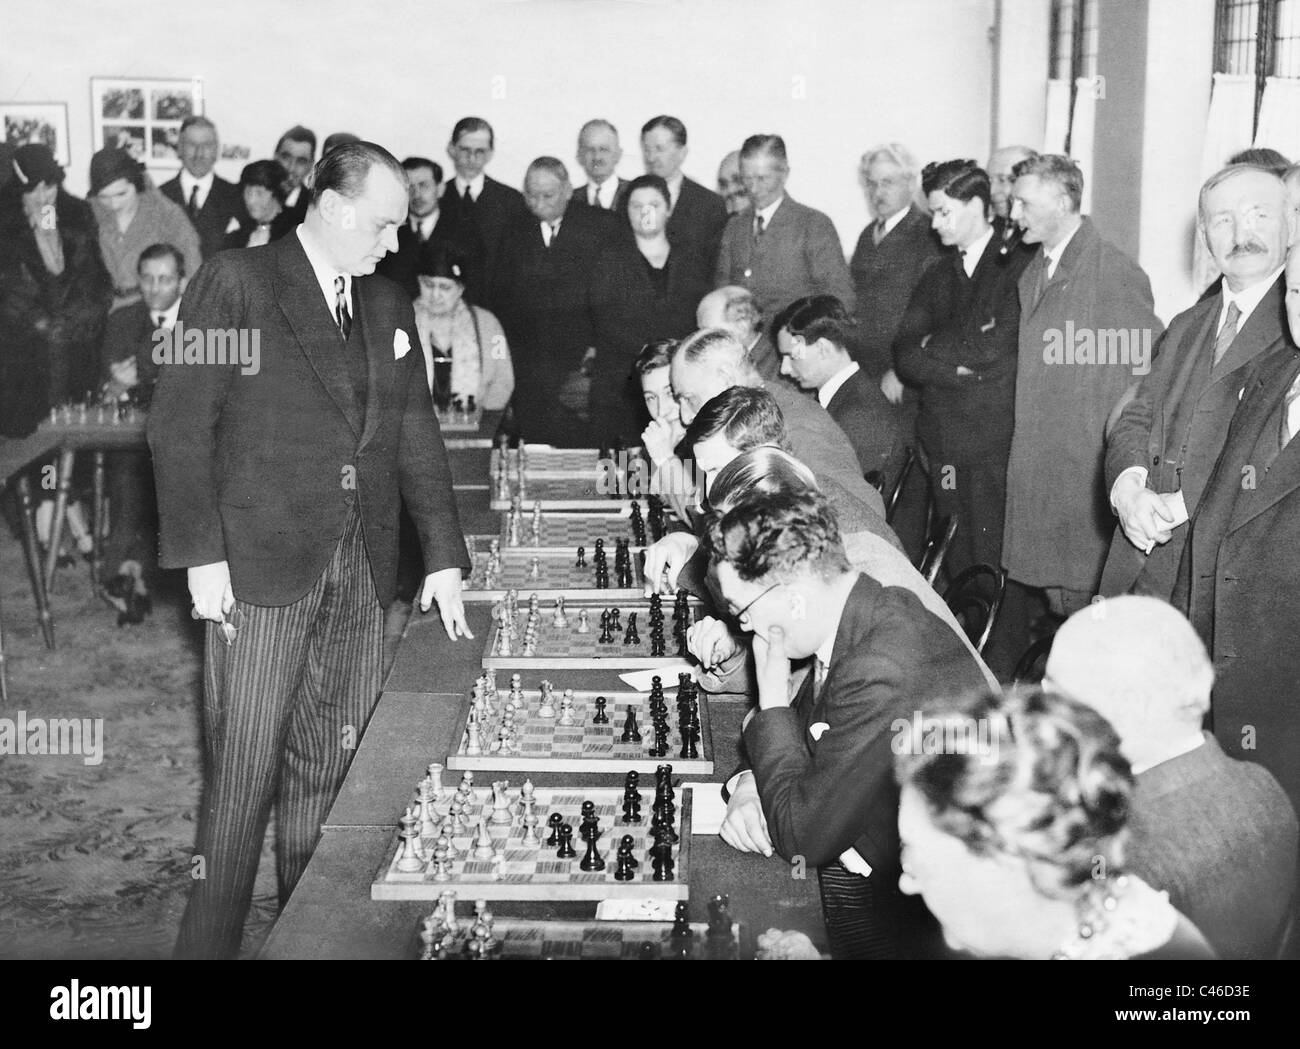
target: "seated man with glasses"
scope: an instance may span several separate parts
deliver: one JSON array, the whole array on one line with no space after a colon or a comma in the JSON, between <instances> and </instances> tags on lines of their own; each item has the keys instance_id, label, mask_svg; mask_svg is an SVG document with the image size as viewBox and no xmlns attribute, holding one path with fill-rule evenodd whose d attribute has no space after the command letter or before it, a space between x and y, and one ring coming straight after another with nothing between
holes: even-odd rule
<instances>
[{"instance_id":1,"label":"seated man with glasses","mask_svg":"<svg viewBox=\"0 0 1300 1049\"><path fill-rule=\"evenodd\" d=\"M802 495L759 496L739 502L709 524L707 540L725 607L752 636L759 705L743 729L743 745L750 764L729 782L730 798L721 836L735 848L817 867L832 956L839 958L897 958L929 953L934 929L927 915L899 892L898 791L891 772L898 721L909 726L917 706L935 697L960 695L987 685L976 660L950 629L906 589L884 586L850 567L834 515L820 492ZM792 660L812 660L805 679L792 691Z\"/></svg>"}]
</instances>

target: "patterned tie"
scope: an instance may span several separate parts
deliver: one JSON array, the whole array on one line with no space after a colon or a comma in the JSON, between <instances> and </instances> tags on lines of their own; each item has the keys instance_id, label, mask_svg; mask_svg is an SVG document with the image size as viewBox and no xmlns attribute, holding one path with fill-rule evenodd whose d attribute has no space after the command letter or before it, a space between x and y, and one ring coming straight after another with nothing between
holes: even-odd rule
<instances>
[{"instance_id":1,"label":"patterned tie","mask_svg":"<svg viewBox=\"0 0 1300 1049\"><path fill-rule=\"evenodd\" d=\"M1235 302L1230 302L1229 306L1222 326L1215 341L1213 353L1213 365L1217 365L1232 343L1237 333L1240 314L1240 310Z\"/></svg>"},{"instance_id":2,"label":"patterned tie","mask_svg":"<svg viewBox=\"0 0 1300 1049\"><path fill-rule=\"evenodd\" d=\"M200 209L198 199L199 188L196 183L192 188L188 204L188 211L189 215L192 220L196 218Z\"/></svg>"},{"instance_id":3,"label":"patterned tie","mask_svg":"<svg viewBox=\"0 0 1300 1049\"><path fill-rule=\"evenodd\" d=\"M346 282L344 276L340 275L335 277L336 301L336 320L344 342L349 340L352 327L352 319L349 308L348 298L346 294Z\"/></svg>"}]
</instances>

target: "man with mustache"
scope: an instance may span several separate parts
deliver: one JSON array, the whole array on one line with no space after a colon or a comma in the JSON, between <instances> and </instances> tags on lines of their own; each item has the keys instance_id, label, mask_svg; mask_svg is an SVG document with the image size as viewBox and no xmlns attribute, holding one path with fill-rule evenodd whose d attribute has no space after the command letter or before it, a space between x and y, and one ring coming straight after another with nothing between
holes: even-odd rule
<instances>
[{"instance_id":1,"label":"man with mustache","mask_svg":"<svg viewBox=\"0 0 1300 1049\"><path fill-rule=\"evenodd\" d=\"M1199 302L1175 318L1160 343L1155 364L1116 423L1107 441L1106 477L1111 503L1119 519L1103 574L1101 592L1108 596L1130 591L1169 600L1188 530L1184 525L1194 510L1225 441L1251 363L1283 343L1283 266L1293 221L1283 181L1270 171L1252 164L1228 165L1206 181L1200 193L1198 228L1224 279L1217 294Z\"/></svg>"}]
</instances>

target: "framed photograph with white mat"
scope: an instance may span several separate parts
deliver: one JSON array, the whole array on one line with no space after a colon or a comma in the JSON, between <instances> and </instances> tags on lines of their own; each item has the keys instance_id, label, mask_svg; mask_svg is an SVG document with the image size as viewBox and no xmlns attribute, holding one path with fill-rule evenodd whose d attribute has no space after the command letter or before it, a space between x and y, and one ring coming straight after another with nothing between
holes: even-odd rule
<instances>
[{"instance_id":1,"label":"framed photograph with white mat","mask_svg":"<svg viewBox=\"0 0 1300 1049\"><path fill-rule=\"evenodd\" d=\"M67 104L58 102L0 102L0 136L5 144L14 149L20 146L35 143L43 144L49 147L57 162L66 169L70 163Z\"/></svg>"},{"instance_id":2,"label":"framed photograph with white mat","mask_svg":"<svg viewBox=\"0 0 1300 1049\"><path fill-rule=\"evenodd\" d=\"M93 144L94 151L113 146L126 148L154 174L169 177L181 167L177 148L181 124L188 116L203 114L202 78L178 79L92 77L91 81Z\"/></svg>"}]
</instances>

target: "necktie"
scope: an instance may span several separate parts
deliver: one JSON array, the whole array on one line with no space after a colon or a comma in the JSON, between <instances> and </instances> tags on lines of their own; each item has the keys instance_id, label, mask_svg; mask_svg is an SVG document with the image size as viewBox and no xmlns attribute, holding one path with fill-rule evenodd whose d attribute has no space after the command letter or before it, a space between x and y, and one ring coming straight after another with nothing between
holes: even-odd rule
<instances>
[{"instance_id":1,"label":"necktie","mask_svg":"<svg viewBox=\"0 0 1300 1049\"><path fill-rule=\"evenodd\" d=\"M1230 346L1236 336L1240 314L1240 310L1235 302L1231 302L1229 306L1222 326L1215 341L1213 353L1213 364L1217 365Z\"/></svg>"},{"instance_id":2,"label":"necktie","mask_svg":"<svg viewBox=\"0 0 1300 1049\"><path fill-rule=\"evenodd\" d=\"M343 340L348 341L350 337L352 322L346 290L346 280L341 274L335 278L336 300L336 318Z\"/></svg>"},{"instance_id":3,"label":"necktie","mask_svg":"<svg viewBox=\"0 0 1300 1049\"><path fill-rule=\"evenodd\" d=\"M559 222L553 223L543 223L543 230L545 246L548 248L552 246L558 234Z\"/></svg>"},{"instance_id":4,"label":"necktie","mask_svg":"<svg viewBox=\"0 0 1300 1049\"><path fill-rule=\"evenodd\" d=\"M815 657L814 665L812 669L813 676L813 700L816 701L819 696L823 686L827 669L826 664L819 658Z\"/></svg>"},{"instance_id":5,"label":"necktie","mask_svg":"<svg viewBox=\"0 0 1300 1049\"><path fill-rule=\"evenodd\" d=\"M1035 307L1039 304L1045 294L1051 278L1051 261L1045 253L1043 256L1043 265L1039 277L1034 304Z\"/></svg>"},{"instance_id":6,"label":"necktie","mask_svg":"<svg viewBox=\"0 0 1300 1049\"><path fill-rule=\"evenodd\" d=\"M885 222L882 220L878 220L873 224L872 235L874 245L879 246L885 235Z\"/></svg>"},{"instance_id":7,"label":"necktie","mask_svg":"<svg viewBox=\"0 0 1300 1049\"><path fill-rule=\"evenodd\" d=\"M165 314L160 313L155 315L154 320L154 324L155 328L162 328L165 323Z\"/></svg>"},{"instance_id":8,"label":"necktie","mask_svg":"<svg viewBox=\"0 0 1300 1049\"><path fill-rule=\"evenodd\" d=\"M191 218L197 217L199 210L199 205L198 198L199 188L196 183L192 188L188 204L188 211Z\"/></svg>"},{"instance_id":9,"label":"necktie","mask_svg":"<svg viewBox=\"0 0 1300 1049\"><path fill-rule=\"evenodd\" d=\"M755 216L754 233L755 239L761 239L765 229L765 224L764 217L760 214Z\"/></svg>"},{"instance_id":10,"label":"necktie","mask_svg":"<svg viewBox=\"0 0 1300 1049\"><path fill-rule=\"evenodd\" d=\"M1293 419L1292 415L1300 399L1300 375L1298 375L1284 396L1280 432L1280 448L1284 448L1293 436L1297 428L1300 428L1300 417Z\"/></svg>"},{"instance_id":11,"label":"necktie","mask_svg":"<svg viewBox=\"0 0 1300 1049\"><path fill-rule=\"evenodd\" d=\"M593 184L591 188L591 198L590 202L591 206L602 208L604 207L600 199L599 191L599 187Z\"/></svg>"}]
</instances>

